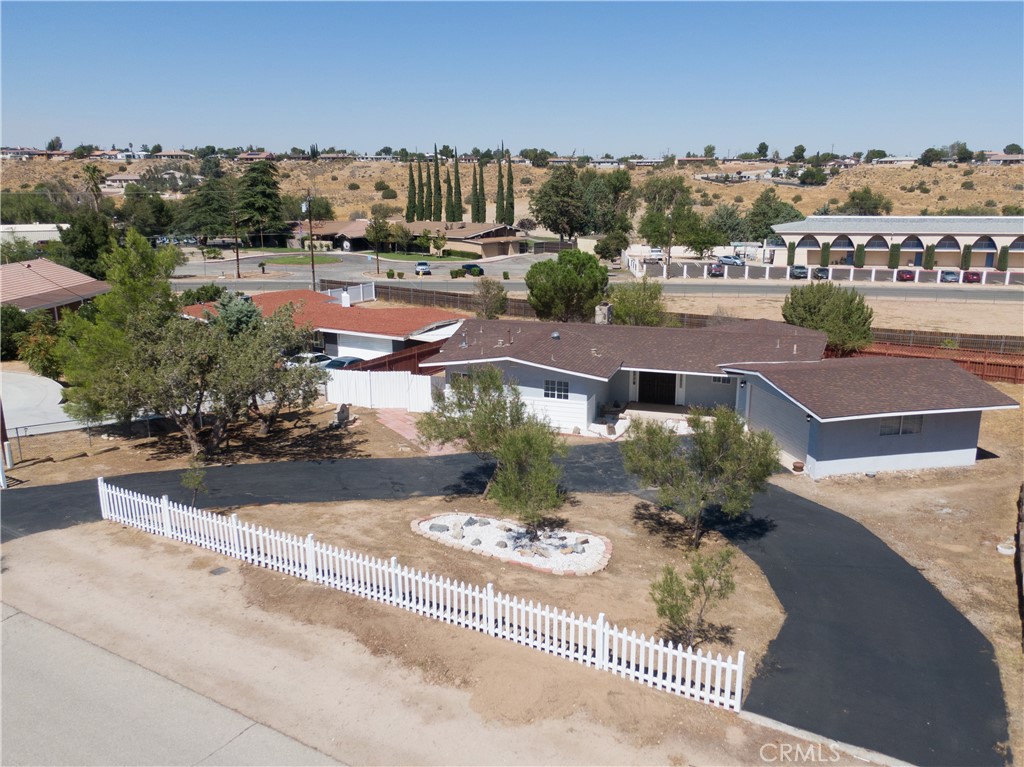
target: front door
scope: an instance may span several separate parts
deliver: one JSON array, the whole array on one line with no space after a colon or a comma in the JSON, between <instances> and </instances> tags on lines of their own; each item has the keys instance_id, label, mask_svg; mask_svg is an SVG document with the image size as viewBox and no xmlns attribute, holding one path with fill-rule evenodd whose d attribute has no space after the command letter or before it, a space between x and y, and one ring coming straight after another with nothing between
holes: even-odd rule
<instances>
[{"instance_id":1,"label":"front door","mask_svg":"<svg viewBox=\"0 0 1024 767\"><path fill-rule=\"evenodd\" d=\"M987 252L986 255L985 266L988 268L993 268L995 265L995 258L996 254L993 252Z\"/></svg>"},{"instance_id":2,"label":"front door","mask_svg":"<svg viewBox=\"0 0 1024 767\"><path fill-rule=\"evenodd\" d=\"M919 251L915 253L914 262L914 266L919 267L923 266L923 252Z\"/></svg>"},{"instance_id":3,"label":"front door","mask_svg":"<svg viewBox=\"0 0 1024 767\"><path fill-rule=\"evenodd\" d=\"M638 401L641 403L671 405L675 405L675 397L676 375L671 373L640 372Z\"/></svg>"}]
</instances>

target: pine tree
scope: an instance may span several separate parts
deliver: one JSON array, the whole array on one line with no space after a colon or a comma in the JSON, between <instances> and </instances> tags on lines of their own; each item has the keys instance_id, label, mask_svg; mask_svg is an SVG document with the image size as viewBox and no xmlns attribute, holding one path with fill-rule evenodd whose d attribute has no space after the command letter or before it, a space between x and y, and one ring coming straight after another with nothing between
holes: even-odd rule
<instances>
[{"instance_id":1,"label":"pine tree","mask_svg":"<svg viewBox=\"0 0 1024 767\"><path fill-rule=\"evenodd\" d=\"M501 158L499 158L497 165L498 169L496 193L496 205L495 222L499 223L503 222L505 216L504 183Z\"/></svg>"},{"instance_id":2,"label":"pine tree","mask_svg":"<svg viewBox=\"0 0 1024 767\"><path fill-rule=\"evenodd\" d=\"M439 167L439 160L437 152L436 143L434 149L434 170L433 199L432 216L431 221L442 221L442 208L443 200L441 194L441 183Z\"/></svg>"},{"instance_id":3,"label":"pine tree","mask_svg":"<svg viewBox=\"0 0 1024 767\"><path fill-rule=\"evenodd\" d=\"M425 210L425 201L423 175L422 162L418 160L417 165L418 180L416 210L416 221L423 221L425 218L424 214Z\"/></svg>"},{"instance_id":4,"label":"pine tree","mask_svg":"<svg viewBox=\"0 0 1024 767\"><path fill-rule=\"evenodd\" d=\"M451 176L450 172L446 172L445 185L445 221L450 222L455 221L455 208L453 198L453 194Z\"/></svg>"},{"instance_id":5,"label":"pine tree","mask_svg":"<svg viewBox=\"0 0 1024 767\"><path fill-rule=\"evenodd\" d=\"M515 206L513 180L513 173L512 168L511 157L509 154L507 161L505 205L505 216L502 223L509 226L514 226L515 220Z\"/></svg>"},{"instance_id":6,"label":"pine tree","mask_svg":"<svg viewBox=\"0 0 1024 767\"><path fill-rule=\"evenodd\" d=\"M434 220L433 218L434 200L432 178L430 165L428 164L426 168L426 173L424 191L424 220L430 221Z\"/></svg>"},{"instance_id":7,"label":"pine tree","mask_svg":"<svg viewBox=\"0 0 1024 767\"><path fill-rule=\"evenodd\" d=\"M473 171L472 187L470 201L471 199L471 206L470 217L471 222L476 223L477 221L478 207L478 184L476 168L474 166Z\"/></svg>"},{"instance_id":8,"label":"pine tree","mask_svg":"<svg viewBox=\"0 0 1024 767\"><path fill-rule=\"evenodd\" d=\"M411 163L409 163L408 170L409 170L407 204L405 214L405 218L407 222L411 222L415 220L416 210L416 185Z\"/></svg>"},{"instance_id":9,"label":"pine tree","mask_svg":"<svg viewBox=\"0 0 1024 767\"><path fill-rule=\"evenodd\" d=\"M454 158L454 185L453 194L456 205L454 221L462 221L464 212L462 192L461 187L458 154L456 146Z\"/></svg>"}]
</instances>

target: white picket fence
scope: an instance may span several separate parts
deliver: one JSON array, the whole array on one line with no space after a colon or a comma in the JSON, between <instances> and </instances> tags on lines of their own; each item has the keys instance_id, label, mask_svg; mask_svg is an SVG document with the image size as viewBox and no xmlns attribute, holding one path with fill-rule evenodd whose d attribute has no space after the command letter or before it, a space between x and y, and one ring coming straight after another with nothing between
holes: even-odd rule
<instances>
[{"instance_id":1,"label":"white picket fence","mask_svg":"<svg viewBox=\"0 0 1024 767\"><path fill-rule=\"evenodd\" d=\"M340 299L343 293L348 293L351 303L354 304L376 300L375 293L375 283L371 282L368 283L351 285L344 288L336 288L323 291L336 299Z\"/></svg>"},{"instance_id":2,"label":"white picket fence","mask_svg":"<svg viewBox=\"0 0 1024 767\"><path fill-rule=\"evenodd\" d=\"M414 374L404 371L365 371L331 370L326 389L326 401L335 404L347 404L370 408L400 408L412 412L429 412L433 406L431 391L433 385L443 385L443 380Z\"/></svg>"},{"instance_id":3,"label":"white picket fence","mask_svg":"<svg viewBox=\"0 0 1024 767\"><path fill-rule=\"evenodd\" d=\"M677 646L608 624L603 613L593 619L495 591L489 582L485 587L455 581L400 565L394 557L387 561L315 541L313 534L303 537L238 521L237 515L225 516L176 503L109 485L102 477L97 480L103 518L214 551L256 565L304 579L371 600L399 607L426 617L474 630L618 675L678 695L736 711L741 710L744 652L739 650L737 660Z\"/></svg>"}]
</instances>

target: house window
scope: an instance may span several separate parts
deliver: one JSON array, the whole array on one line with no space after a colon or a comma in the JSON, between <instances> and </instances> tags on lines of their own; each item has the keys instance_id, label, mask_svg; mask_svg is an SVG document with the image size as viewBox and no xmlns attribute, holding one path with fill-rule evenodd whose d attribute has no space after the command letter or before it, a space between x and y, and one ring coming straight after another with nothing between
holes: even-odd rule
<instances>
[{"instance_id":1,"label":"house window","mask_svg":"<svg viewBox=\"0 0 1024 767\"><path fill-rule=\"evenodd\" d=\"M725 377L717 376L712 378L713 383L718 384L729 385L733 382L731 377Z\"/></svg>"},{"instance_id":2,"label":"house window","mask_svg":"<svg viewBox=\"0 0 1024 767\"><path fill-rule=\"evenodd\" d=\"M568 381L560 381L547 379L544 383L544 398L568 399L569 391L569 386Z\"/></svg>"},{"instance_id":3,"label":"house window","mask_svg":"<svg viewBox=\"0 0 1024 767\"><path fill-rule=\"evenodd\" d=\"M914 415L916 416L890 417L881 419L880 424L880 436L895 436L921 433L923 420L923 415Z\"/></svg>"}]
</instances>

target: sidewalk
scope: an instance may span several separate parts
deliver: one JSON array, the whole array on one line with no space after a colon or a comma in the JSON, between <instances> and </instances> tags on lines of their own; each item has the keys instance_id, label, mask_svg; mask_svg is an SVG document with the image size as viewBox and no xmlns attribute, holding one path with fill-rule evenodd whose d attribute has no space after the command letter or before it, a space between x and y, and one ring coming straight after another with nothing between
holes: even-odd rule
<instances>
[{"instance_id":1,"label":"sidewalk","mask_svg":"<svg viewBox=\"0 0 1024 767\"><path fill-rule=\"evenodd\" d=\"M428 445L420 435L416 427L416 419L418 414L408 412L403 409L381 409L376 410L379 422L408 440L422 447L429 456L448 455L465 452L456 446L450 445Z\"/></svg>"}]
</instances>

